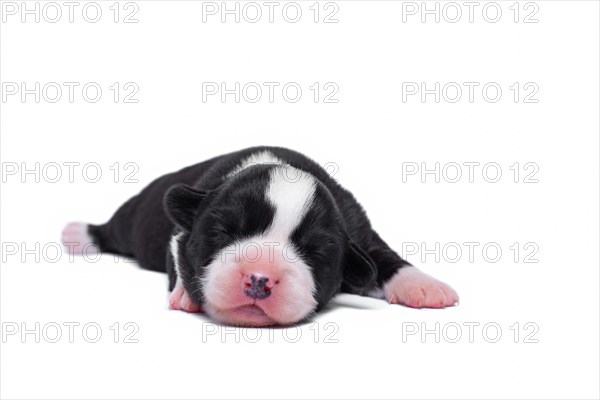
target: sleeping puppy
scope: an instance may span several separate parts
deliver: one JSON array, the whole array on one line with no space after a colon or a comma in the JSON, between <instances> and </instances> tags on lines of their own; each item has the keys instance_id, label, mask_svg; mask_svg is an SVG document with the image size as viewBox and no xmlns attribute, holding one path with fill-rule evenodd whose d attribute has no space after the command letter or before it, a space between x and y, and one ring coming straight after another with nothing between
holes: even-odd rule
<instances>
[{"instance_id":1,"label":"sleeping puppy","mask_svg":"<svg viewBox=\"0 0 600 400\"><path fill-rule=\"evenodd\" d=\"M70 252L82 255L92 246L102 251L135 258L143 268L169 273L170 308L190 312L204 312L217 321L231 325L252 326L288 325L304 320L323 307L339 292L344 292L383 298L389 302L419 308L440 308L455 305L459 297L449 286L423 273L398 256L371 227L365 212L350 192L341 187L324 169L306 156L288 149L272 147L255 147L220 156L158 178L137 195L126 202L105 225L68 224L63 232L63 242Z\"/></svg>"}]
</instances>

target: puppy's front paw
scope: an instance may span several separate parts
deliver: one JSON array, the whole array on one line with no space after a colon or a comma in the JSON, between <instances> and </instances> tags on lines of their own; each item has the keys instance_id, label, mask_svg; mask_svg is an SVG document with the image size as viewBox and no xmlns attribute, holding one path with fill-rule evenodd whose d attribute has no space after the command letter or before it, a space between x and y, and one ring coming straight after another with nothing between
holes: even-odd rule
<instances>
[{"instance_id":1,"label":"puppy's front paw","mask_svg":"<svg viewBox=\"0 0 600 400\"><path fill-rule=\"evenodd\" d=\"M384 293L389 303L405 305L414 308L442 308L452 306L458 303L459 298L455 291L448 285L420 271L416 267L408 266L400 269L384 286Z\"/></svg>"},{"instance_id":2,"label":"puppy's front paw","mask_svg":"<svg viewBox=\"0 0 600 400\"><path fill-rule=\"evenodd\" d=\"M193 303L189 295L179 280L173 290L170 294L169 301L169 308L175 310L179 310L191 313L198 313L203 312L202 308L200 305Z\"/></svg>"}]
</instances>

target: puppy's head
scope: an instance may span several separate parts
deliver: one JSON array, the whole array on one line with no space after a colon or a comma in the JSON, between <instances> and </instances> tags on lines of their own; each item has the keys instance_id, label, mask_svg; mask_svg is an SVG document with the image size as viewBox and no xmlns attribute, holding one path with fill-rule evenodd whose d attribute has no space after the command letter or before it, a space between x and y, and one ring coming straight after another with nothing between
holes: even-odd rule
<instances>
[{"instance_id":1,"label":"puppy's head","mask_svg":"<svg viewBox=\"0 0 600 400\"><path fill-rule=\"evenodd\" d=\"M305 319L328 302L339 290L342 283L357 289L370 285L376 277L375 267L369 257L350 241L340 212L329 190L310 174L286 165L256 165L237 172L216 189L204 193L185 186L175 186L168 191L165 200L167 214L180 227L178 261L178 274L193 301L201 305L211 317L223 323L248 326L288 325Z\"/></svg>"}]
</instances>

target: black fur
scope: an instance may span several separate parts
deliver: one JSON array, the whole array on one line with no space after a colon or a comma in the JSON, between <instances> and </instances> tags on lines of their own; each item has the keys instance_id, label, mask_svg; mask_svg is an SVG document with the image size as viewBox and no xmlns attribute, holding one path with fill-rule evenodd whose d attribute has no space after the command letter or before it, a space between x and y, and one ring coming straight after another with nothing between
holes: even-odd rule
<instances>
[{"instance_id":1,"label":"black fur","mask_svg":"<svg viewBox=\"0 0 600 400\"><path fill-rule=\"evenodd\" d=\"M139 194L125 203L105 225L89 225L89 231L100 250L135 257L143 268L169 273L169 290L175 285L173 261L168 253L169 241L174 233L180 233L180 271L184 286L194 301L201 303L203 294L196 278L203 276L203 269L219 251L237 239L261 233L269 227L275 211L264 197L273 165L266 164L249 167L230 178L226 176L251 154L266 150L282 161L315 177L318 182L313 203L290 239L311 269L317 289L316 298L320 309L339 291L361 294L384 283L400 268L409 264L388 246L371 227L365 212L350 192L343 188L318 164L301 154L285 148L269 147L254 147L217 157L156 179Z\"/></svg>"}]
</instances>

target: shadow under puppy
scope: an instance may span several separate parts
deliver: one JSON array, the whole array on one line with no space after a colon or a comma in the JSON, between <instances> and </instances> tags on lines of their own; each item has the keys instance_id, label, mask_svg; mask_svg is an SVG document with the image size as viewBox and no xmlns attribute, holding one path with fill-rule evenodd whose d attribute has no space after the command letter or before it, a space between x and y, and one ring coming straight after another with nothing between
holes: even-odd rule
<instances>
[{"instance_id":1,"label":"shadow under puppy","mask_svg":"<svg viewBox=\"0 0 600 400\"><path fill-rule=\"evenodd\" d=\"M101 251L135 258L143 268L169 273L170 308L190 312L205 312L220 323L248 326L288 325L304 320L326 305L336 293L344 292L383 298L390 302L415 307L440 308L457 304L458 296L449 286L421 272L397 255L372 228L364 211L351 193L342 187L319 165L302 154L285 148L255 147L220 156L160 177L123 205L105 225L71 223L63 230L63 242L70 252L81 255L92 243Z\"/></svg>"}]
</instances>

